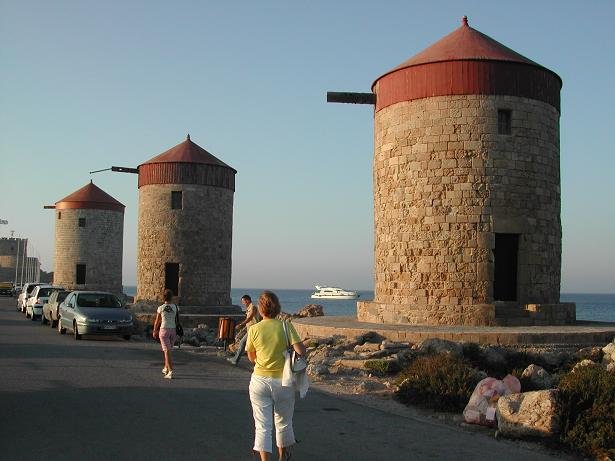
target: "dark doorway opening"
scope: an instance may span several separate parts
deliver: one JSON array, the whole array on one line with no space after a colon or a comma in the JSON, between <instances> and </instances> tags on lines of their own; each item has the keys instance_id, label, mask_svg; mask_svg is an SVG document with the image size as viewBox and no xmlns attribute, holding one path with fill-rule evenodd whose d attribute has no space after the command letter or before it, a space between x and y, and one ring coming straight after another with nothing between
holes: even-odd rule
<instances>
[{"instance_id":1,"label":"dark doorway opening","mask_svg":"<svg viewBox=\"0 0 615 461\"><path fill-rule=\"evenodd\" d=\"M178 296L179 272L179 263L165 263L165 289L169 289L173 292L174 296Z\"/></svg>"},{"instance_id":2,"label":"dark doorway opening","mask_svg":"<svg viewBox=\"0 0 615 461\"><path fill-rule=\"evenodd\" d=\"M86 282L86 265L84 264L77 264L76 267L76 284L80 285L84 285Z\"/></svg>"},{"instance_id":3,"label":"dark doorway opening","mask_svg":"<svg viewBox=\"0 0 615 461\"><path fill-rule=\"evenodd\" d=\"M519 234L496 233L495 237L494 260L495 264L494 275L494 301L517 301L517 282L518 254Z\"/></svg>"}]
</instances>

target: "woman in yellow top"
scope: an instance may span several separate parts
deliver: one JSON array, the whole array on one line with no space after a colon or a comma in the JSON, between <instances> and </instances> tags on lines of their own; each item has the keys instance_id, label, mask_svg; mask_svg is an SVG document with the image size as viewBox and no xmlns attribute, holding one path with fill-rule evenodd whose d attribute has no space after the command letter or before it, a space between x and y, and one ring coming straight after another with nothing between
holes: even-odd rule
<instances>
[{"instance_id":1,"label":"woman in yellow top","mask_svg":"<svg viewBox=\"0 0 615 461\"><path fill-rule=\"evenodd\" d=\"M274 318L280 313L281 307L277 297L272 291L264 291L259 298L258 307L262 320L249 328L246 349L249 360L254 364L254 370L250 382L249 391L255 423L255 435L254 450L259 452L261 461L268 461L272 448L272 428L275 419L276 441L278 448L279 460L286 461L290 459L289 447L295 444L295 440L292 420L294 411L295 395L294 387L282 387L282 378L285 360L284 352L287 348L287 341L282 322ZM304 355L306 350L293 326L289 322L288 329L290 343L297 353Z\"/></svg>"}]
</instances>

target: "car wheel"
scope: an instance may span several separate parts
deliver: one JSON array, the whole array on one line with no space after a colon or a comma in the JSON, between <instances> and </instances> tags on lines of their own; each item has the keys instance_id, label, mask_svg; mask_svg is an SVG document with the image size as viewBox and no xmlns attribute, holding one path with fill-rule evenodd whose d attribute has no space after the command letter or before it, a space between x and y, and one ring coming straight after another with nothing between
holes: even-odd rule
<instances>
[{"instance_id":1,"label":"car wheel","mask_svg":"<svg viewBox=\"0 0 615 461\"><path fill-rule=\"evenodd\" d=\"M66 329L62 327L61 320L59 316L58 318L57 325L57 329L59 333L63 335L66 333Z\"/></svg>"},{"instance_id":2,"label":"car wheel","mask_svg":"<svg viewBox=\"0 0 615 461\"><path fill-rule=\"evenodd\" d=\"M73 323L73 335L75 340L81 340L82 336L82 335L78 333L78 328L76 323L77 322Z\"/></svg>"}]
</instances>

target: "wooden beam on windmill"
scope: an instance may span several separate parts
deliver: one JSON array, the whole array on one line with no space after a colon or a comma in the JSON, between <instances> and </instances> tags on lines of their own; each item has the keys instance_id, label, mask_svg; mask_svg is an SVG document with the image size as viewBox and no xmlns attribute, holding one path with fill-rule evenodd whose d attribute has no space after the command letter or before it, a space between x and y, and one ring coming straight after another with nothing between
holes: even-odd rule
<instances>
[{"instance_id":1,"label":"wooden beam on windmill","mask_svg":"<svg viewBox=\"0 0 615 461\"><path fill-rule=\"evenodd\" d=\"M373 93L364 93L342 92L327 92L327 102L332 103L348 103L353 104L376 105L376 95Z\"/></svg>"}]
</instances>

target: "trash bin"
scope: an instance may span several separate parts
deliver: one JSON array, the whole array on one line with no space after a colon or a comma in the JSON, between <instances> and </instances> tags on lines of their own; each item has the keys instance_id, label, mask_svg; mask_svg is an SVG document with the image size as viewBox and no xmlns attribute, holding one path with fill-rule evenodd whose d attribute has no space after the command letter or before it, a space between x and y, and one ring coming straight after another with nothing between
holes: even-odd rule
<instances>
[{"instance_id":1,"label":"trash bin","mask_svg":"<svg viewBox=\"0 0 615 461\"><path fill-rule=\"evenodd\" d=\"M218 327L218 340L224 341L224 349L226 350L228 343L234 341L235 335L235 320L231 318L227 317L220 317Z\"/></svg>"}]
</instances>

